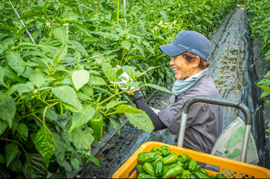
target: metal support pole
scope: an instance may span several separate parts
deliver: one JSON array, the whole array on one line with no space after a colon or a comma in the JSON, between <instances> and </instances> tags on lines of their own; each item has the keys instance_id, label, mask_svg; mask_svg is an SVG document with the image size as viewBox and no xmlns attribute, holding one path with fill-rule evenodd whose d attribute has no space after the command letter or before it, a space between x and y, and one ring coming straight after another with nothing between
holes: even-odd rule
<instances>
[{"instance_id":1,"label":"metal support pole","mask_svg":"<svg viewBox=\"0 0 270 179\"><path fill-rule=\"evenodd\" d=\"M100 54L92 57L87 58L89 59L92 59L97 57L102 56L109 53L115 52L120 50L121 49L117 49L115 50L114 50ZM72 64L66 64L62 66L67 66L75 64L75 62L70 63ZM85 61L88 59L86 58L87 59L83 59L78 62L81 62Z\"/></svg>"},{"instance_id":2,"label":"metal support pole","mask_svg":"<svg viewBox=\"0 0 270 179\"><path fill-rule=\"evenodd\" d=\"M27 28L26 31L33 43L33 44L37 45L36 44L34 40L28 30ZM15 8L10 0L9 1L15 12L18 17L19 19L20 17L20 16ZM25 25L23 21L21 19L20 21L25 28Z\"/></svg>"},{"instance_id":3,"label":"metal support pole","mask_svg":"<svg viewBox=\"0 0 270 179\"><path fill-rule=\"evenodd\" d=\"M82 13L81 7L78 0L77 1L80 12L82 15L83 21L85 21L84 17Z\"/></svg>"}]
</instances>

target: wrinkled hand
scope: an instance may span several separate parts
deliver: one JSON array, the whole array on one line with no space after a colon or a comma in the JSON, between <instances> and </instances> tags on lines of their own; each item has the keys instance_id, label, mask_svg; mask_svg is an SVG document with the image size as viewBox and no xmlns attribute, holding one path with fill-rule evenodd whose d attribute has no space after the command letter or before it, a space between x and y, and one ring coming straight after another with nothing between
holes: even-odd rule
<instances>
[{"instance_id":1,"label":"wrinkled hand","mask_svg":"<svg viewBox=\"0 0 270 179\"><path fill-rule=\"evenodd\" d=\"M128 89L130 87L122 87L121 84L128 84L126 83L131 82L133 81L131 77L130 79L130 76L125 72L123 72L120 76L125 78L126 79L121 79L121 81L118 81L114 82L110 81L111 84L117 84L118 87L122 90L123 90L123 91ZM135 88L131 86L130 89L130 91L126 91L128 94ZM117 68L121 68L121 66L117 65L116 66ZM127 85L122 85L125 86Z\"/></svg>"}]
</instances>

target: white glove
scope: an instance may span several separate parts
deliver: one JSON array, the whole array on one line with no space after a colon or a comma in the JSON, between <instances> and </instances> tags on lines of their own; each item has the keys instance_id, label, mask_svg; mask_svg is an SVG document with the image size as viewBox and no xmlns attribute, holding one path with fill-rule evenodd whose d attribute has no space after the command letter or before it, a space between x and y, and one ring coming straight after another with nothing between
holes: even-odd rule
<instances>
[{"instance_id":1,"label":"white glove","mask_svg":"<svg viewBox=\"0 0 270 179\"><path fill-rule=\"evenodd\" d=\"M156 114L157 114L161 111L159 110L154 108L149 106L155 113Z\"/></svg>"},{"instance_id":2,"label":"white glove","mask_svg":"<svg viewBox=\"0 0 270 179\"><path fill-rule=\"evenodd\" d=\"M118 81L114 82L110 81L111 84L117 84L118 87L122 90L123 90L123 91L128 89L128 87L122 87L121 84L128 84L126 83L131 82L133 81L131 77L130 79L130 76L125 72L123 72L120 76L125 78L126 79L121 79L121 81ZM130 89L131 90L132 90L135 88L131 86ZM121 66L117 65L116 66L116 67L121 68ZM131 91L125 91L128 93Z\"/></svg>"}]
</instances>

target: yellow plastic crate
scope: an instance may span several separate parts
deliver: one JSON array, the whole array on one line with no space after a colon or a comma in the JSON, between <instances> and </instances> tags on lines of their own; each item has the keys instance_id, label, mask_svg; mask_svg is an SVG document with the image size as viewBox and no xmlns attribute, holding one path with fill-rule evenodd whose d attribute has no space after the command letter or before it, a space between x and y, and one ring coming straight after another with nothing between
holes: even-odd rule
<instances>
[{"instance_id":1,"label":"yellow plastic crate","mask_svg":"<svg viewBox=\"0 0 270 179\"><path fill-rule=\"evenodd\" d=\"M137 173L135 168L138 163L137 158L139 153L144 152L150 152L153 147L160 147L163 145L167 145L170 149L172 153L180 154L184 153L190 156L194 159L200 162L220 167L220 172L218 173L224 174L225 177L230 178L270 178L270 170L265 168L245 163L224 158L215 156L209 154L203 153L188 149L182 148L177 147L179 146L170 145L159 142L147 142L142 144L138 149L120 168L113 174L112 178L137 178ZM214 175L217 173L212 171L206 170L210 175Z\"/></svg>"}]
</instances>

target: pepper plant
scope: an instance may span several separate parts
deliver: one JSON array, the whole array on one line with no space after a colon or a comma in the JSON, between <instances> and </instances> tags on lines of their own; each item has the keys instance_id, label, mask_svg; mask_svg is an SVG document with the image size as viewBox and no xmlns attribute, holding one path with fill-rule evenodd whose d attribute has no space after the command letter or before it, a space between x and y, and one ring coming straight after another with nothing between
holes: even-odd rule
<instances>
[{"instance_id":1,"label":"pepper plant","mask_svg":"<svg viewBox=\"0 0 270 179\"><path fill-rule=\"evenodd\" d=\"M78 171L80 164L78 159L81 158L83 165L89 160L100 166L98 161L91 153L91 144L102 139L103 128L106 132L111 125L120 136L120 124L125 124L119 114L124 114L130 123L145 131L150 132L154 129L152 122L144 111L132 107L130 97L126 92L132 87L141 89L144 94L151 89L172 93L164 87L173 80L167 57L159 51L158 46L169 43L180 30L192 29L207 34L235 4L235 0L218 1L194 0L194 2L170 2L158 0L142 3L132 0L125 10L120 6L117 11L118 0L108 3L104 0L100 0L95 2L70 0L16 0L12 1L21 17L17 17L9 1L5 1L0 4L0 100L0 138L1 142L0 157L0 178L46 178L49 171L57 178L66 177L66 172L72 172L73 168ZM109 83L123 80L121 74L125 71L133 79L124 86L128 89L124 91L119 90L116 83ZM108 54L94 58L89 57L117 49L118 50ZM28 36L26 29L29 31L35 43ZM78 1L83 11L79 12ZM179 12L179 7L185 7L183 11ZM197 9L193 4L200 4ZM206 10L213 13L202 13ZM125 18L129 26L125 26ZM84 63L79 61L85 57ZM121 69L115 66L121 64ZM26 27L22 26L21 19ZM161 10L156 13L156 9ZM202 15L202 19L197 18Z\"/></svg>"}]
</instances>

